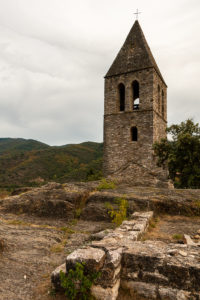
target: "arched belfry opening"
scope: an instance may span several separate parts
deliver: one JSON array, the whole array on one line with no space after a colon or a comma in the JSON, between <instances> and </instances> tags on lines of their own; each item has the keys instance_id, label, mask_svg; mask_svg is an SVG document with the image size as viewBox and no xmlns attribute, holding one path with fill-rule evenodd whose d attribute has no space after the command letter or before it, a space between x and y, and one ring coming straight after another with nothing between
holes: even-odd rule
<instances>
[{"instance_id":1,"label":"arched belfry opening","mask_svg":"<svg viewBox=\"0 0 200 300\"><path fill-rule=\"evenodd\" d=\"M162 115L164 118L164 91L162 89Z\"/></svg>"},{"instance_id":2,"label":"arched belfry opening","mask_svg":"<svg viewBox=\"0 0 200 300\"><path fill-rule=\"evenodd\" d=\"M160 87L158 84L157 94L158 92L158 110L160 113L161 109L160 96Z\"/></svg>"},{"instance_id":3,"label":"arched belfry opening","mask_svg":"<svg viewBox=\"0 0 200 300\"><path fill-rule=\"evenodd\" d=\"M139 109L140 100L139 97L139 83L136 79L134 82L133 80L132 86L133 102L133 110L135 110Z\"/></svg>"},{"instance_id":4,"label":"arched belfry opening","mask_svg":"<svg viewBox=\"0 0 200 300\"><path fill-rule=\"evenodd\" d=\"M119 102L119 109L120 111L124 111L125 109L125 87L123 83L120 83L118 86Z\"/></svg>"},{"instance_id":5,"label":"arched belfry opening","mask_svg":"<svg viewBox=\"0 0 200 300\"><path fill-rule=\"evenodd\" d=\"M133 141L137 141L138 139L138 130L136 126L135 126L131 128L131 140Z\"/></svg>"}]
</instances>

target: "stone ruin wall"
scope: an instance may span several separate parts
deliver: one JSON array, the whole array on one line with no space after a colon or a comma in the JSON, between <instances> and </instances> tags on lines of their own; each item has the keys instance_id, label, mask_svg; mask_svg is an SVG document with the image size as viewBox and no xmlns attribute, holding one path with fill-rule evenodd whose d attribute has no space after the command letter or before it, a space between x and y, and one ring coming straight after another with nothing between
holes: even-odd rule
<instances>
[{"instance_id":1,"label":"stone ruin wall","mask_svg":"<svg viewBox=\"0 0 200 300\"><path fill-rule=\"evenodd\" d=\"M67 256L65 263L57 268L52 274L52 282L56 290L60 290L60 270L67 274L68 270L75 267L76 263L85 263L85 267L88 272L100 272L101 275L91 289L92 295L98 300L126 300L133 299L142 300L146 299L165 300L194 300L200 299L200 253L199 249L200 245L193 245L187 244L183 245L177 244L168 244L157 241L138 241L147 228L153 214L152 212L139 213L135 212L132 216L131 220L122 222L122 225L115 230L96 234L94 237L98 241L94 241L89 245L76 250Z\"/></svg>"}]
</instances>

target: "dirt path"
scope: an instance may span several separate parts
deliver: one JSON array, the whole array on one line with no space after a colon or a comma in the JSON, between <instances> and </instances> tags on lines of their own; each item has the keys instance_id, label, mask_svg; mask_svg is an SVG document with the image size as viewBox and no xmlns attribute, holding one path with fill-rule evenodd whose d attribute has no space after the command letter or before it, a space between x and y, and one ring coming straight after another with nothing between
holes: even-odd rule
<instances>
[{"instance_id":1,"label":"dirt path","mask_svg":"<svg viewBox=\"0 0 200 300\"><path fill-rule=\"evenodd\" d=\"M0 300L27 300L32 299L39 300L54 299L47 293L51 293L50 288L50 274L56 267L64 262L67 254L77 248L82 244L87 243L91 233L96 232L107 227L109 224L97 222L89 222L79 221L78 223L72 222L67 224L65 220L51 220L25 216L27 215L0 214L0 239L4 239L5 249L0 255ZM56 299L63 299L65 298L57 296Z\"/></svg>"}]
</instances>

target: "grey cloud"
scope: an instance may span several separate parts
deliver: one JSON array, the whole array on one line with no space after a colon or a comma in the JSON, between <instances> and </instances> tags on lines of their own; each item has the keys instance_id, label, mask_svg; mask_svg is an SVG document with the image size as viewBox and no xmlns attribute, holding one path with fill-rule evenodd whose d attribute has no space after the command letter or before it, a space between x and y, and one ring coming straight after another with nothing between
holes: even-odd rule
<instances>
[{"instance_id":1,"label":"grey cloud","mask_svg":"<svg viewBox=\"0 0 200 300\"><path fill-rule=\"evenodd\" d=\"M120 0L99 1L89 0L41 0L0 0L0 137L7 136L15 137L34 138L50 144L63 144L79 142L87 140L101 141L103 134L103 78L123 43L134 21L133 11L138 7L142 10L141 25L158 64L168 85L168 116L169 124L179 122L189 117L194 117L195 121L200 121L199 114L200 107L199 100L200 86L198 80L200 76L200 40L199 36L200 22L199 18L200 8L200 0L180 0L164 2L157 0L124 1Z\"/></svg>"}]
</instances>

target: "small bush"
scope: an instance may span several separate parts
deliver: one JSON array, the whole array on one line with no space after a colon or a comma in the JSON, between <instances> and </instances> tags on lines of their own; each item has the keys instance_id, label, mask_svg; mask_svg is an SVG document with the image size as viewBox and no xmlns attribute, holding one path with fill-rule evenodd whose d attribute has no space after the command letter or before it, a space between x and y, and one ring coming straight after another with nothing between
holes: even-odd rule
<instances>
[{"instance_id":1,"label":"small bush","mask_svg":"<svg viewBox=\"0 0 200 300\"><path fill-rule=\"evenodd\" d=\"M173 239L178 240L182 240L183 238L183 234L174 234L172 237Z\"/></svg>"},{"instance_id":2,"label":"small bush","mask_svg":"<svg viewBox=\"0 0 200 300\"><path fill-rule=\"evenodd\" d=\"M116 201L117 206L118 204L118 208L116 209L114 209L112 205L109 203L106 204L106 208L107 206L109 216L112 218L112 222L118 226L120 226L125 219L127 218L127 214L128 202L126 199L122 198L117 198Z\"/></svg>"},{"instance_id":3,"label":"small bush","mask_svg":"<svg viewBox=\"0 0 200 300\"><path fill-rule=\"evenodd\" d=\"M78 300L87 300L92 299L91 295L90 294L90 289L93 283L100 275L100 273L87 274L85 270L85 268L84 263L76 263L75 269L70 269L67 275L63 272L61 270L60 274L61 286L64 288L66 297L71 300L77 299Z\"/></svg>"},{"instance_id":4,"label":"small bush","mask_svg":"<svg viewBox=\"0 0 200 300\"><path fill-rule=\"evenodd\" d=\"M82 209L81 208L77 208L75 211L75 218L79 219L81 215L82 211Z\"/></svg>"},{"instance_id":5,"label":"small bush","mask_svg":"<svg viewBox=\"0 0 200 300\"><path fill-rule=\"evenodd\" d=\"M116 188L116 186L114 182L112 181L106 180L104 177L99 184L97 188L97 190L100 190L98 191L105 189L112 189Z\"/></svg>"}]
</instances>

